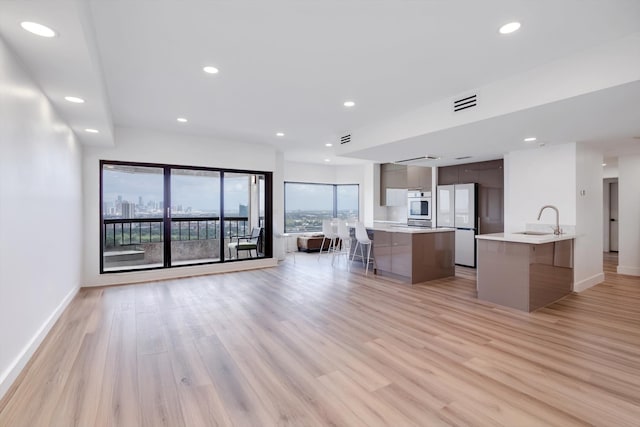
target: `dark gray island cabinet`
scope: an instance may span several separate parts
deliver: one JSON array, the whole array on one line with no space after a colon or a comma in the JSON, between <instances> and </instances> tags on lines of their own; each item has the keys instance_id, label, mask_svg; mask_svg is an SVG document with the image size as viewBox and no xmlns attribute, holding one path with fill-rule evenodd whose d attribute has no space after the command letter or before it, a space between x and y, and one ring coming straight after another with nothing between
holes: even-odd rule
<instances>
[{"instance_id":1,"label":"dark gray island cabinet","mask_svg":"<svg viewBox=\"0 0 640 427\"><path fill-rule=\"evenodd\" d=\"M539 309L560 299L572 292L573 284L573 247L575 235L527 235L523 233L508 234L497 233L477 236L477 287L479 299L529 312Z\"/></svg>"},{"instance_id":2,"label":"dark gray island cabinet","mask_svg":"<svg viewBox=\"0 0 640 427\"><path fill-rule=\"evenodd\" d=\"M377 274L390 276L411 284L419 283L455 275L454 257L455 253L455 229L406 227L372 227L373 235L373 251L375 258Z\"/></svg>"}]
</instances>

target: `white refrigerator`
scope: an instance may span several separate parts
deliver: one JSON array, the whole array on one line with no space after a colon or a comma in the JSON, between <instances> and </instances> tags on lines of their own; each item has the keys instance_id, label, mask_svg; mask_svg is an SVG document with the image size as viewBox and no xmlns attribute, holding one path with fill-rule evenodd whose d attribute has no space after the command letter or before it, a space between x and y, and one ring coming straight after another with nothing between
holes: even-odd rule
<instances>
[{"instance_id":1,"label":"white refrigerator","mask_svg":"<svg viewBox=\"0 0 640 427\"><path fill-rule=\"evenodd\" d=\"M455 264L476 268L476 243L475 239L478 229L477 206L477 184L473 183L468 184L442 185L437 187L437 202L436 227L448 227L455 228Z\"/></svg>"}]
</instances>

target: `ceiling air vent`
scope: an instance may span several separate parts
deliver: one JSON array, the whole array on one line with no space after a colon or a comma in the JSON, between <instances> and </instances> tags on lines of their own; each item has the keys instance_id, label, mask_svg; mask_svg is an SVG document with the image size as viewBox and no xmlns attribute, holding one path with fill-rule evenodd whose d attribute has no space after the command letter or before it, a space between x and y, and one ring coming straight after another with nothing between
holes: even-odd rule
<instances>
[{"instance_id":1,"label":"ceiling air vent","mask_svg":"<svg viewBox=\"0 0 640 427\"><path fill-rule=\"evenodd\" d=\"M470 108L477 106L477 95L475 94L453 101L453 112L458 112Z\"/></svg>"},{"instance_id":2,"label":"ceiling air vent","mask_svg":"<svg viewBox=\"0 0 640 427\"><path fill-rule=\"evenodd\" d=\"M415 161L434 160L438 160L439 158L440 157L428 156L423 156L419 157L400 160L395 161L394 163L406 163Z\"/></svg>"},{"instance_id":3,"label":"ceiling air vent","mask_svg":"<svg viewBox=\"0 0 640 427\"><path fill-rule=\"evenodd\" d=\"M464 156L460 157L456 157L455 160L463 160L471 158L473 156Z\"/></svg>"},{"instance_id":4,"label":"ceiling air vent","mask_svg":"<svg viewBox=\"0 0 640 427\"><path fill-rule=\"evenodd\" d=\"M340 138L340 144L344 144L349 143L351 139L351 135L349 134L345 135Z\"/></svg>"}]
</instances>

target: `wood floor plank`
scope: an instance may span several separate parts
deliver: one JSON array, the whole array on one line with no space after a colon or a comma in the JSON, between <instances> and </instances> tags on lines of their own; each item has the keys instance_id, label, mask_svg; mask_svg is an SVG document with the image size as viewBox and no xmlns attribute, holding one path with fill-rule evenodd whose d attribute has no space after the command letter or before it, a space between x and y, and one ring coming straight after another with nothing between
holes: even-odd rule
<instances>
[{"instance_id":1,"label":"wood floor plank","mask_svg":"<svg viewBox=\"0 0 640 427\"><path fill-rule=\"evenodd\" d=\"M638 426L640 418L640 279L615 273L616 256L605 254L605 282L530 314L476 300L475 270L459 267L455 277L409 286L389 278L366 274L357 262L348 272L343 261L331 266L330 256L297 254L295 264L288 259L275 268L124 286L82 289L57 322L15 384L0 403L0 426L24 427L89 425L134 427L139 426L445 426Z\"/></svg>"},{"instance_id":2,"label":"wood floor plank","mask_svg":"<svg viewBox=\"0 0 640 427\"><path fill-rule=\"evenodd\" d=\"M118 304L119 309L114 316L106 357L106 361L102 381L102 387L100 393L95 397L98 402L98 408L94 423L96 427L121 426L139 426L141 422L138 409L138 370L136 346L136 313L128 303Z\"/></svg>"},{"instance_id":3,"label":"wood floor plank","mask_svg":"<svg viewBox=\"0 0 640 427\"><path fill-rule=\"evenodd\" d=\"M167 352L159 353L138 355L139 364L138 371L138 397L141 425L147 427L157 427L161 426L174 427L186 426L185 419L178 398L176 385L169 357Z\"/></svg>"},{"instance_id":4,"label":"wood floor plank","mask_svg":"<svg viewBox=\"0 0 640 427\"><path fill-rule=\"evenodd\" d=\"M233 358L227 351L224 346L216 336L202 338L196 342L197 349L207 369L213 384L219 394L225 409L234 424L240 426L275 425L275 421L264 407L262 402L255 393L241 372Z\"/></svg>"},{"instance_id":5,"label":"wood floor plank","mask_svg":"<svg viewBox=\"0 0 640 427\"><path fill-rule=\"evenodd\" d=\"M96 320L88 324L90 332L85 335L77 357L71 369L52 415L52 425L84 426L93 424L96 418L99 402L96 398L101 392L101 382L104 376L106 357L113 320L113 310L105 310L96 309L90 316Z\"/></svg>"}]
</instances>

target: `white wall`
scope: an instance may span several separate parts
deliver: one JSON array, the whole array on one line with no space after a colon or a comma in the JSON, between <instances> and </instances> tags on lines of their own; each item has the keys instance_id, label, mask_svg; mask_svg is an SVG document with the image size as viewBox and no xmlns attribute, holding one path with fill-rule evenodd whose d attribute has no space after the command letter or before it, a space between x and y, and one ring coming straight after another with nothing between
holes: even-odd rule
<instances>
[{"instance_id":1,"label":"white wall","mask_svg":"<svg viewBox=\"0 0 640 427\"><path fill-rule=\"evenodd\" d=\"M618 273L630 275L640 276L640 163L640 155L620 157L618 161L619 175L618 187L619 193L619 264L617 269Z\"/></svg>"},{"instance_id":2,"label":"white wall","mask_svg":"<svg viewBox=\"0 0 640 427\"><path fill-rule=\"evenodd\" d=\"M603 214L603 189L602 152L578 143L576 149L576 187L575 192L577 196L576 205L576 238L574 250L574 291L581 291L604 281L603 264L603 236L602 232Z\"/></svg>"},{"instance_id":3,"label":"white wall","mask_svg":"<svg viewBox=\"0 0 640 427\"><path fill-rule=\"evenodd\" d=\"M209 138L174 133L125 128L115 128L115 147L85 147L83 161L84 203L84 255L83 286L91 286L138 282L191 275L203 274L274 265L277 254L274 246L274 258L237 263L217 264L160 270L107 274L99 274L100 249L99 194L100 160L126 161L169 164L176 165L213 167L274 172L274 216L273 221L274 227L283 223L282 213L277 207L283 204L282 193L276 190L283 185L277 170L279 154L274 148L262 145L216 140Z\"/></svg>"},{"instance_id":4,"label":"white wall","mask_svg":"<svg viewBox=\"0 0 640 427\"><path fill-rule=\"evenodd\" d=\"M574 291L581 291L604 280L602 265L602 250L603 246L602 225L603 196L602 189L602 154L596 150L573 143L511 152L505 155L505 232L515 232L525 230L528 225L555 224L555 213L551 210L545 211L540 222L536 219L541 207L548 204L556 206L560 213L560 224L565 232L575 232L577 236L574 249Z\"/></svg>"},{"instance_id":5,"label":"white wall","mask_svg":"<svg viewBox=\"0 0 640 427\"><path fill-rule=\"evenodd\" d=\"M505 232L515 232L524 230L527 223L536 223L537 216L541 207L548 204L556 206L560 213L560 224L573 228L576 224L576 143L558 145L517 151L506 154L504 159L505 193ZM540 223L555 224L555 216L552 210L545 210Z\"/></svg>"},{"instance_id":6,"label":"white wall","mask_svg":"<svg viewBox=\"0 0 640 427\"><path fill-rule=\"evenodd\" d=\"M288 161L285 161L284 178L285 181L296 182L324 183L332 184L336 184L336 166Z\"/></svg>"},{"instance_id":7,"label":"white wall","mask_svg":"<svg viewBox=\"0 0 640 427\"><path fill-rule=\"evenodd\" d=\"M274 233L273 246L273 256L281 260L285 259L285 242L281 237L284 232L284 174L285 166L284 153L280 151L276 152L273 176L273 229Z\"/></svg>"},{"instance_id":8,"label":"white wall","mask_svg":"<svg viewBox=\"0 0 640 427\"><path fill-rule=\"evenodd\" d=\"M78 289L80 283L82 230L81 203L81 149L72 131L59 118L46 98L0 37L0 369L0 397L4 394Z\"/></svg>"}]
</instances>

